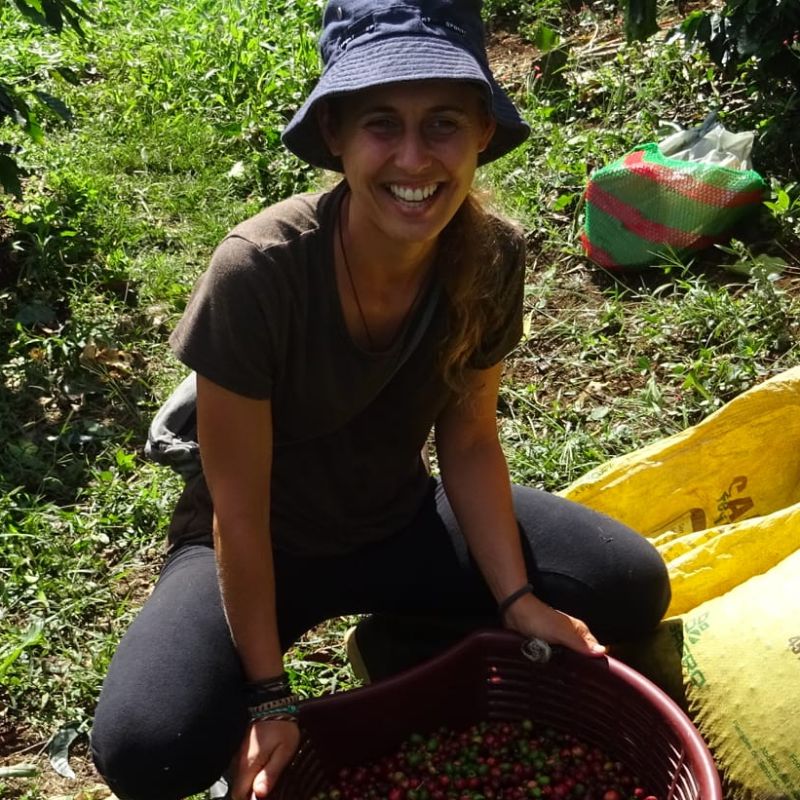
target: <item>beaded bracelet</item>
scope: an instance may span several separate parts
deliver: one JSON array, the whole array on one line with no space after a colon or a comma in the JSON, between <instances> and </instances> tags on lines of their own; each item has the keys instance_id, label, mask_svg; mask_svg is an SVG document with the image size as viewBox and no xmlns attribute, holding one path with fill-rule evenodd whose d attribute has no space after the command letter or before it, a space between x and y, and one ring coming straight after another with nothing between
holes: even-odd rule
<instances>
[{"instance_id":1,"label":"beaded bracelet","mask_svg":"<svg viewBox=\"0 0 800 800\"><path fill-rule=\"evenodd\" d=\"M252 722L268 720L280 720L297 721L298 704L301 700L300 696L296 694L292 694L276 700L263 703L256 706L248 707L248 713L249 717Z\"/></svg>"},{"instance_id":2,"label":"beaded bracelet","mask_svg":"<svg viewBox=\"0 0 800 800\"><path fill-rule=\"evenodd\" d=\"M293 713L277 713L251 720L253 723L267 721L281 721L292 722L296 724L298 723L298 717Z\"/></svg>"},{"instance_id":3,"label":"beaded bracelet","mask_svg":"<svg viewBox=\"0 0 800 800\"><path fill-rule=\"evenodd\" d=\"M275 719L276 715L290 714L296 721L297 705L301 699L300 695L294 694L288 695L247 707L247 712L252 722L265 719Z\"/></svg>"}]
</instances>

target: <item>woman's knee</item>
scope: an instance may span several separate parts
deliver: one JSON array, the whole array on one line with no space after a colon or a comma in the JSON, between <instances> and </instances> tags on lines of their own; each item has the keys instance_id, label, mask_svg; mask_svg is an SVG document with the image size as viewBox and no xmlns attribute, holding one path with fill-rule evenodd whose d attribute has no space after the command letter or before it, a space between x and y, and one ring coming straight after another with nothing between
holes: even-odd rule
<instances>
[{"instance_id":1,"label":"woman's knee","mask_svg":"<svg viewBox=\"0 0 800 800\"><path fill-rule=\"evenodd\" d=\"M112 660L96 710L92 739L93 756L97 767L118 797L127 800L163 800L183 797L208 787L227 765L243 735L247 719L241 688L243 675L221 607L214 570L213 554L205 548L188 548L169 562L150 598L124 636Z\"/></svg>"},{"instance_id":2,"label":"woman's knee","mask_svg":"<svg viewBox=\"0 0 800 800\"><path fill-rule=\"evenodd\" d=\"M621 607L628 609L629 629L635 636L648 632L659 623L668 608L671 598L671 590L668 571L664 560L651 541L637 532L626 529L628 534L620 545L614 586L610 587L612 593Z\"/></svg>"},{"instance_id":3,"label":"woman's knee","mask_svg":"<svg viewBox=\"0 0 800 800\"><path fill-rule=\"evenodd\" d=\"M649 540L640 536L640 546L631 561L629 577L627 583L621 592L620 604L629 610L627 628L623 626L619 633L618 640L637 637L649 632L659 624L668 609L671 599L671 588L668 570L663 558Z\"/></svg>"},{"instance_id":4,"label":"woman's knee","mask_svg":"<svg viewBox=\"0 0 800 800\"><path fill-rule=\"evenodd\" d=\"M666 612L671 596L667 569L660 555L648 540L619 521L581 505L541 491L514 486L514 499L530 574L534 584L539 586L554 605L585 620L599 638L605 641L617 641L642 635L656 626Z\"/></svg>"},{"instance_id":5,"label":"woman's knee","mask_svg":"<svg viewBox=\"0 0 800 800\"><path fill-rule=\"evenodd\" d=\"M127 723L120 724L103 713L99 706L91 734L91 748L94 764L113 792L121 800L175 800L186 795L175 784L175 773L162 760L167 755L160 742L150 739L146 731L131 731Z\"/></svg>"},{"instance_id":6,"label":"woman's knee","mask_svg":"<svg viewBox=\"0 0 800 800\"><path fill-rule=\"evenodd\" d=\"M241 738L239 730L241 721L236 714L228 714L228 719L216 717L209 713L187 725L172 718L168 709L148 709L145 703L138 709L127 703L117 702L112 698L102 696L96 711L91 737L92 756L97 769L119 800L177 800L208 788L226 769Z\"/></svg>"}]
</instances>

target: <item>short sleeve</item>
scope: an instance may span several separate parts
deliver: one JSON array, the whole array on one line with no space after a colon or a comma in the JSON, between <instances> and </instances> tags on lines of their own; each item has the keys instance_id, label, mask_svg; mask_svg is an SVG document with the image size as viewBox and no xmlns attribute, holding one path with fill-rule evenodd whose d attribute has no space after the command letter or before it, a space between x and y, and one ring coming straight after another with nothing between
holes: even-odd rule
<instances>
[{"instance_id":1,"label":"short sleeve","mask_svg":"<svg viewBox=\"0 0 800 800\"><path fill-rule=\"evenodd\" d=\"M481 345L468 361L469 367L473 369L486 369L502 361L519 343L523 330L523 304L526 260L525 241L522 235L515 230L509 228L508 237L503 249L506 253L501 270L501 278L498 289L499 293L498 306L501 310L497 323L485 336Z\"/></svg>"},{"instance_id":2,"label":"short sleeve","mask_svg":"<svg viewBox=\"0 0 800 800\"><path fill-rule=\"evenodd\" d=\"M277 369L277 358L286 310L279 281L270 257L245 239L232 234L222 242L213 255L210 265L195 286L184 314L169 339L172 350L181 361L199 374L233 392L257 399L265 399L271 396Z\"/></svg>"}]
</instances>

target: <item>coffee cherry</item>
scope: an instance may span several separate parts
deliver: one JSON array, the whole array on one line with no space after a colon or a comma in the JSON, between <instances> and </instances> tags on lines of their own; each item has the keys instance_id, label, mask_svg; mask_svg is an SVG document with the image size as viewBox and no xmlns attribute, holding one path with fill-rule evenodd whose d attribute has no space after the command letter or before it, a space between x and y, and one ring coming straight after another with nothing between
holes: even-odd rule
<instances>
[{"instance_id":1,"label":"coffee cherry","mask_svg":"<svg viewBox=\"0 0 800 800\"><path fill-rule=\"evenodd\" d=\"M572 735L538 727L532 720L516 722L481 722L461 732L441 728L428 734L414 733L396 751L373 762L339 769L332 784L316 794L311 800L658 800L625 765Z\"/></svg>"}]
</instances>

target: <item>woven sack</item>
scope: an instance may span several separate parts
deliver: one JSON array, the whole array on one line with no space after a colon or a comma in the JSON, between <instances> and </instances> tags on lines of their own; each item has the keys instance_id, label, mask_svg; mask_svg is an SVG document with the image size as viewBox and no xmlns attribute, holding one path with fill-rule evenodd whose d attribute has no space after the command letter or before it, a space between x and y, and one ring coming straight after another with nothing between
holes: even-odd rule
<instances>
[{"instance_id":1,"label":"woven sack","mask_svg":"<svg viewBox=\"0 0 800 800\"><path fill-rule=\"evenodd\" d=\"M736 169L715 164L669 158L663 155L657 143L648 143L595 172L590 178L586 192L585 226L581 239L587 256L602 267L619 268L646 266L664 255L673 254L682 257L728 239L739 221L762 202L766 188L764 179L753 169Z\"/></svg>"},{"instance_id":2,"label":"woven sack","mask_svg":"<svg viewBox=\"0 0 800 800\"><path fill-rule=\"evenodd\" d=\"M800 596L800 367L794 367L746 391L696 425L597 467L562 491L562 495L623 521L647 537L663 557L669 572L673 594L667 619L651 637L612 649L613 654L650 678L685 708L711 749L724 780L727 800L800 800Z\"/></svg>"},{"instance_id":3,"label":"woven sack","mask_svg":"<svg viewBox=\"0 0 800 800\"><path fill-rule=\"evenodd\" d=\"M794 367L744 392L698 424L596 467L562 491L561 495L618 519L645 535L663 556L669 572L673 592L668 615L682 614L769 569L798 549L800 540L800 367Z\"/></svg>"},{"instance_id":4,"label":"woven sack","mask_svg":"<svg viewBox=\"0 0 800 800\"><path fill-rule=\"evenodd\" d=\"M752 577L726 594L707 601L686 614L668 619L647 639L618 648L614 654L659 685L685 709L711 749L723 780L726 800L800 800L800 668L800 548L764 574Z\"/></svg>"}]
</instances>

